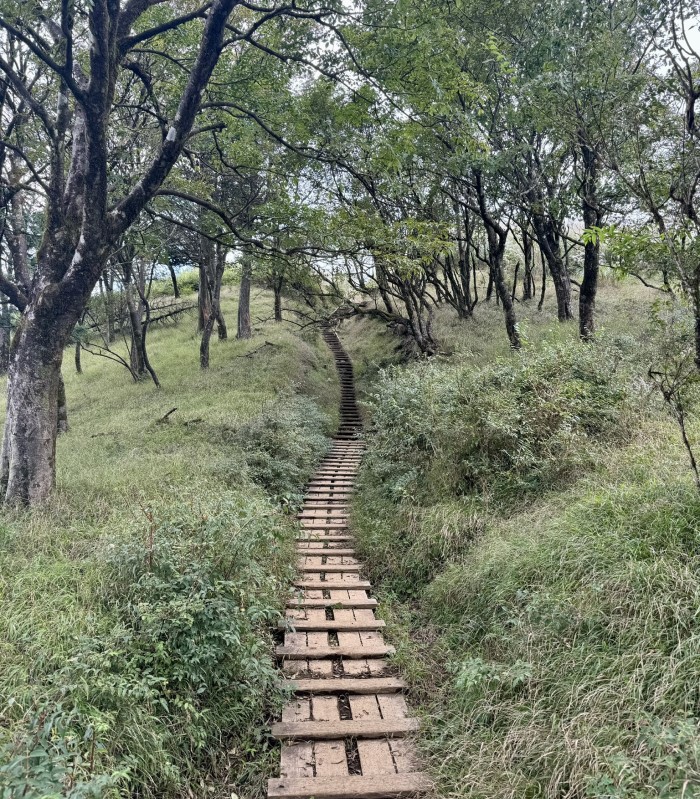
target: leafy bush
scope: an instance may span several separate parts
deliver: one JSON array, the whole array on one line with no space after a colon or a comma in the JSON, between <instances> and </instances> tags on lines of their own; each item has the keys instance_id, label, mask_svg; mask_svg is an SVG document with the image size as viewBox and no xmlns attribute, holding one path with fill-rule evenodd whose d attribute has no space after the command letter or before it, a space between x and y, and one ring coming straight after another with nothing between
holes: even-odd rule
<instances>
[{"instance_id":1,"label":"leafy bush","mask_svg":"<svg viewBox=\"0 0 700 799\"><path fill-rule=\"evenodd\" d=\"M189 295L197 292L199 288L199 271L196 269L188 269L181 272L177 275L178 288L183 295ZM239 270L229 267L224 270L222 278L222 286L235 286L240 280ZM163 290L169 294L172 290L172 286L169 279L162 281Z\"/></svg>"},{"instance_id":2,"label":"leafy bush","mask_svg":"<svg viewBox=\"0 0 700 799\"><path fill-rule=\"evenodd\" d=\"M312 473L316 465L328 449L330 442L326 432L330 423L328 418L312 400L288 391L280 394L274 403L266 407L261 414L238 431L237 442L244 452L252 476L281 501L298 501L301 497L300 492Z\"/></svg>"},{"instance_id":3,"label":"leafy bush","mask_svg":"<svg viewBox=\"0 0 700 799\"><path fill-rule=\"evenodd\" d=\"M372 401L375 443L368 464L396 497L417 492L420 498L476 493L493 494L500 499L513 498L576 474L594 462L589 442L618 438L625 433L624 410L629 391L618 369L622 356L613 346L564 343L546 346L525 352L519 359L502 359L481 369L432 362L406 369L393 368L384 372Z\"/></svg>"},{"instance_id":4,"label":"leafy bush","mask_svg":"<svg viewBox=\"0 0 700 799\"><path fill-rule=\"evenodd\" d=\"M199 283L199 272L195 269L188 269L177 275L178 286L181 293L184 295L192 294L198 291Z\"/></svg>"},{"instance_id":5,"label":"leafy bush","mask_svg":"<svg viewBox=\"0 0 700 799\"><path fill-rule=\"evenodd\" d=\"M69 662L51 675L39 708L26 713L24 728L2 752L7 763L0 775L0 795L4 797L95 796L121 781L140 786L142 794L180 795L217 756L219 746L249 754L267 747L259 721L282 700L281 682L272 661L270 629L281 615L282 597L294 561L291 529L268 501L225 491L202 505L197 498L159 508L158 515L146 508L146 528L142 536L126 529L121 537L103 540L96 557L103 563L103 605L112 624L97 635L80 639Z\"/></svg>"}]
</instances>

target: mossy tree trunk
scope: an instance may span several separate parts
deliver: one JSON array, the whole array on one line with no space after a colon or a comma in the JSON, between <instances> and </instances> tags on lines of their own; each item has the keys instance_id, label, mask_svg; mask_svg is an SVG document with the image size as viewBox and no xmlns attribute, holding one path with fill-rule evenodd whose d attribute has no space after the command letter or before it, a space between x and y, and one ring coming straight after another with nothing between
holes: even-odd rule
<instances>
[{"instance_id":1,"label":"mossy tree trunk","mask_svg":"<svg viewBox=\"0 0 700 799\"><path fill-rule=\"evenodd\" d=\"M244 254L242 261L242 268L237 321L237 339L249 339L252 335L252 331L250 309L250 297L252 277L252 262L248 254Z\"/></svg>"}]
</instances>

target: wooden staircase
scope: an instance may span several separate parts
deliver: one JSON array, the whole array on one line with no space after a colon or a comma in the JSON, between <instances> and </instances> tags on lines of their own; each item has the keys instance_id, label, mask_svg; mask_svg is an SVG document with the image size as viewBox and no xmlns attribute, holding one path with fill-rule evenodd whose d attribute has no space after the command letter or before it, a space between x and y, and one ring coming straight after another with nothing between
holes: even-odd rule
<instances>
[{"instance_id":1,"label":"wooden staircase","mask_svg":"<svg viewBox=\"0 0 700 799\"><path fill-rule=\"evenodd\" d=\"M299 573L286 610L284 641L276 651L296 696L283 710L281 721L272 726L272 735L282 741L280 777L268 781L268 799L376 799L411 796L431 790L428 778L417 769L411 737L419 728L418 720L410 716L404 695L405 683L393 676L386 657L394 652L380 634L385 622L375 616L377 601L370 596L370 583L362 578L347 517L349 499L364 447L358 436L362 424L356 401L351 362L334 331L326 327L322 333L335 358L341 386L341 422L331 450L310 483L299 519L303 531L297 543Z\"/></svg>"}]
</instances>

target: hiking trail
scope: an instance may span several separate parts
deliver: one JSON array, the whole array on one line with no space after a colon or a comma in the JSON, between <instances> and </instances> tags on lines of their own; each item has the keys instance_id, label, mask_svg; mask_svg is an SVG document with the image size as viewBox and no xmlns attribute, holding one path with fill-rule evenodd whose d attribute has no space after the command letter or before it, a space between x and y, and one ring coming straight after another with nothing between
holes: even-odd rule
<instances>
[{"instance_id":1,"label":"hiking trail","mask_svg":"<svg viewBox=\"0 0 700 799\"><path fill-rule=\"evenodd\" d=\"M303 531L297 542L299 572L293 596L287 601L284 642L275 650L287 678L292 681L295 698L283 709L281 721L272 725L272 735L282 741L280 777L268 781L268 799L375 799L410 796L430 790L428 776L416 770L411 734L418 730L419 720L411 716L405 700L405 683L393 675L386 657L395 651L383 640L384 621L376 617L377 600L371 597L371 584L362 578L362 564L356 559L348 516L348 505L364 448L359 436L363 424L356 402L352 364L336 333L327 325L322 333L334 356L341 386L340 424L331 449L310 481L299 518Z\"/></svg>"}]
</instances>

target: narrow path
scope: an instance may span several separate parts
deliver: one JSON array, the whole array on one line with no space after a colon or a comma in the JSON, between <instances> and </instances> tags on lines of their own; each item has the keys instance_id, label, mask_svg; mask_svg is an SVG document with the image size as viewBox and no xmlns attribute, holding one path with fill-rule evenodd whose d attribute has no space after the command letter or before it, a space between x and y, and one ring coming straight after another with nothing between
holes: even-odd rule
<instances>
[{"instance_id":1,"label":"narrow path","mask_svg":"<svg viewBox=\"0 0 700 799\"><path fill-rule=\"evenodd\" d=\"M356 403L352 365L335 332L325 329L322 335L334 354L341 384L341 423L332 448L309 484L300 519L304 531L297 543L300 571L294 596L287 603L284 643L276 648L286 676L292 681L296 697L283 710L282 721L273 725L272 734L282 741L280 777L269 780L268 799L375 799L410 796L430 789L427 778L415 769L411 741L405 737L418 729L418 720L410 716L404 694L404 683L392 675L386 657L394 651L382 638L383 621L375 616L376 600L370 597L370 583L361 577L361 564L356 560L346 511L363 450L359 435L361 420Z\"/></svg>"}]
</instances>

